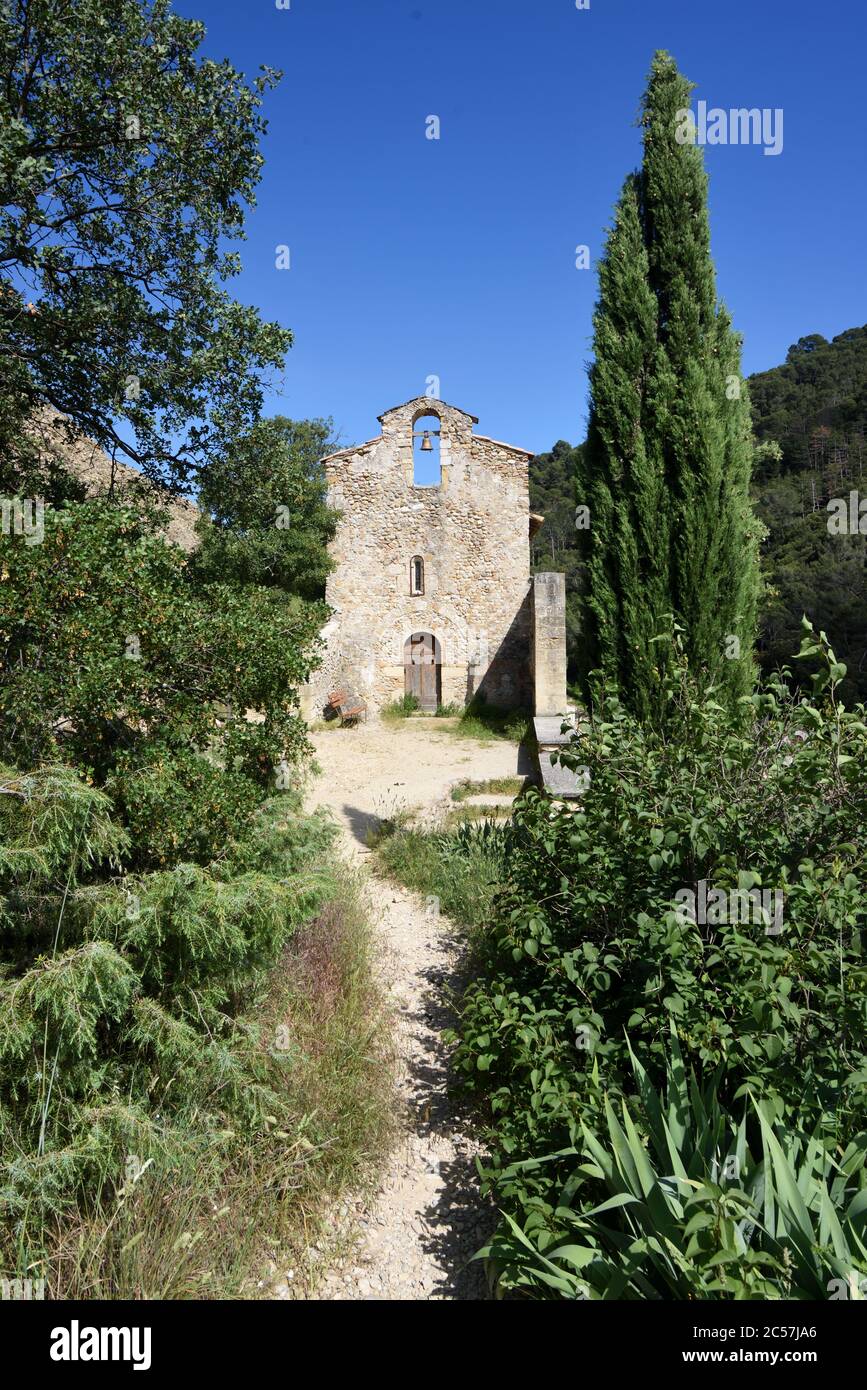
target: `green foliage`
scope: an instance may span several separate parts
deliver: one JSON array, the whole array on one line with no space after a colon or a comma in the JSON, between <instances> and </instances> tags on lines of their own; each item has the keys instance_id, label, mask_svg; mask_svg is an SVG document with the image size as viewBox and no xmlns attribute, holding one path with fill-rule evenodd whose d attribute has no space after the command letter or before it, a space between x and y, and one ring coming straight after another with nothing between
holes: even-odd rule
<instances>
[{"instance_id":1,"label":"green foliage","mask_svg":"<svg viewBox=\"0 0 867 1390\"><path fill-rule=\"evenodd\" d=\"M865 535L829 533L827 504L832 498L848 501L852 490L864 497L867 418L867 328L854 328L829 341L812 334L791 347L784 364L749 379L758 447L754 478L758 513L769 533L762 557L769 587L762 617L759 660L767 672L785 661L796 640L804 613L827 634L849 670L842 689L848 702L867 698L867 573L865 569Z\"/></svg>"},{"instance_id":2,"label":"green foliage","mask_svg":"<svg viewBox=\"0 0 867 1390\"><path fill-rule=\"evenodd\" d=\"M392 834L383 837L377 846L379 864L389 876L428 898L436 898L440 910L449 917L471 928L481 928L490 920L492 902L507 872L507 830L488 820L463 824L453 832L427 831L405 826L396 827Z\"/></svg>"},{"instance_id":3,"label":"green foliage","mask_svg":"<svg viewBox=\"0 0 867 1390\"><path fill-rule=\"evenodd\" d=\"M678 111L688 108L691 88L667 53L656 54L643 104L644 150L642 170L626 180L600 268L600 297L595 316L589 431L578 474L577 503L589 508L589 529L581 530L587 582L583 610L587 644L583 674L598 667L617 680L624 700L642 717L662 718L656 669L661 652L652 644L666 613L684 625L691 664L710 673L725 694L736 698L750 689L758 581L757 550L759 531L749 503L751 448L748 396L740 374L740 342L716 296L707 210L707 181L700 148L677 141Z\"/></svg>"},{"instance_id":4,"label":"green foliage","mask_svg":"<svg viewBox=\"0 0 867 1390\"><path fill-rule=\"evenodd\" d=\"M779 1123L768 1102L745 1101L739 1124L720 1106L714 1076L703 1091L686 1072L674 1029L662 1095L651 1085L645 1067L629 1052L638 1097L617 1107L605 1098L603 1115L593 1129L582 1123L569 1157L580 1160L553 1203L532 1202L522 1229L512 1218L484 1251L496 1293L519 1291L536 1298L644 1300L663 1299L825 1300L838 1282L848 1291L867 1268L867 1134L861 1133L836 1155L821 1136L800 1137ZM514 1165L514 1176L566 1157L560 1154Z\"/></svg>"},{"instance_id":5,"label":"green foliage","mask_svg":"<svg viewBox=\"0 0 867 1390\"><path fill-rule=\"evenodd\" d=\"M252 204L261 169L261 96L277 77L269 68L249 86L229 64L199 57L205 27L173 13L167 0L78 0L60 7L47 0L28 0L27 5L0 8L0 267L0 358L4 364L0 394L0 457L33 462L20 428L36 407L48 405L66 415L87 436L177 486L249 429L262 404L261 374L281 365L292 335L229 297L223 285L241 270L232 242L243 235L245 208Z\"/></svg>"},{"instance_id":6,"label":"green foliage","mask_svg":"<svg viewBox=\"0 0 867 1390\"><path fill-rule=\"evenodd\" d=\"M0 754L26 768L47 760L72 762L100 782L110 779L141 835L153 831L152 857L162 863L173 832L176 853L207 855L233 817L251 807L252 787L275 788L275 770L283 759L290 766L308 749L297 707L297 688L310 672L322 612L267 589L196 583L181 551L163 542L136 513L96 501L46 511L44 542L29 547L17 536L0 537L3 580L0 592ZM218 754L216 768L196 756L213 748ZM180 818L176 828L164 820L170 809ZM257 721L247 717L248 709L260 712Z\"/></svg>"},{"instance_id":7,"label":"green foliage","mask_svg":"<svg viewBox=\"0 0 867 1390\"><path fill-rule=\"evenodd\" d=\"M130 756L121 755L107 784L130 835L132 851L126 862L137 867L161 867L179 860L205 863L221 853L240 827L248 825L263 796L263 787L239 770L221 767L189 747L168 748L165 744L146 742Z\"/></svg>"},{"instance_id":8,"label":"green foliage","mask_svg":"<svg viewBox=\"0 0 867 1390\"><path fill-rule=\"evenodd\" d=\"M246 1134L286 1108L269 1080L269 1066L254 1029L238 1012L263 990L267 975L294 932L321 905L330 883L321 867L334 833L328 821L300 818L292 798L281 797L261 808L247 836L226 847L220 862L207 868L182 863L162 872L120 875L116 868L126 837L111 818L109 800L66 769L51 768L22 776L6 771L0 778L0 812L5 842L0 867L0 917L12 941L0 987L0 1120L5 1161L0 1190L6 1215L24 1219L37 1245L44 1223L80 1200L90 1203L123 1187L129 1153L167 1163L189 1144L206 1143L204 1131L237 1125Z\"/></svg>"},{"instance_id":9,"label":"green foliage","mask_svg":"<svg viewBox=\"0 0 867 1390\"><path fill-rule=\"evenodd\" d=\"M401 697L395 699L384 706L380 712L380 717L387 722L393 722L407 718L419 710L420 704L418 697L411 693L406 693Z\"/></svg>"},{"instance_id":10,"label":"green foliage","mask_svg":"<svg viewBox=\"0 0 867 1390\"><path fill-rule=\"evenodd\" d=\"M753 495L756 514L767 533L761 551L766 582L760 617L760 643L756 657L766 675L785 663L797 643L803 614L825 631L849 670L841 688L847 703L867 697L867 633L862 616L867 609L865 536L829 534L827 504L833 498L847 499L852 489L864 496L865 436L867 429L867 328L853 328L827 342L821 335L808 335L790 348L784 364L748 378L756 442L753 454ZM580 473L583 445L574 450L561 441L547 454L537 456L530 464L531 508L546 515L546 523L532 542L534 567L563 569L567 577L567 645L570 680L576 681L590 663L579 618L587 577L577 533L573 530L574 474Z\"/></svg>"},{"instance_id":11,"label":"green foliage","mask_svg":"<svg viewBox=\"0 0 867 1390\"><path fill-rule=\"evenodd\" d=\"M327 507L324 471L320 461L334 446L331 420L293 421L279 416L257 421L248 435L222 458L212 462L202 476L199 500L208 517L200 526L201 544L193 562L204 579L276 587L312 600L324 598L325 579L333 565L326 548L335 533L337 514Z\"/></svg>"},{"instance_id":12,"label":"green foliage","mask_svg":"<svg viewBox=\"0 0 867 1390\"><path fill-rule=\"evenodd\" d=\"M789 348L784 364L750 377L750 393L756 437L765 445L773 441L777 448L761 452L755 471L758 484L779 476L814 473L818 482L830 471L828 481L841 482L838 470L854 463L856 475L860 474L864 432L867 427L867 325L848 329L829 342L817 333L804 337Z\"/></svg>"},{"instance_id":13,"label":"green foliage","mask_svg":"<svg viewBox=\"0 0 867 1390\"><path fill-rule=\"evenodd\" d=\"M820 663L814 702L799 700L781 680L733 710L689 676L676 642L664 667L670 729L664 734L634 718L610 688L598 689L593 710L563 760L589 769L589 787L580 805L561 809L531 790L514 809L505 881L492 926L480 943L480 977L465 993L455 1065L465 1084L489 1106L492 1153L486 1176L507 1213L519 1222L537 1199L550 1204L569 1174L561 1161L516 1174L512 1164L573 1145L577 1124L602 1124L603 1094L628 1095L631 1046L655 1084L662 1084L671 1022L687 1060L701 1081L714 1073L721 1106L731 1109L746 1087L773 1103L783 1123L845 1147L867 1124L867 977L859 934L865 911L862 825L867 808L861 771L867 754L865 711L842 708L837 691L845 671L823 639L808 631L802 655ZM684 917L682 892L700 894L702 882L735 896L758 886L784 895L782 932L766 917L746 921L739 909L702 922Z\"/></svg>"}]
</instances>

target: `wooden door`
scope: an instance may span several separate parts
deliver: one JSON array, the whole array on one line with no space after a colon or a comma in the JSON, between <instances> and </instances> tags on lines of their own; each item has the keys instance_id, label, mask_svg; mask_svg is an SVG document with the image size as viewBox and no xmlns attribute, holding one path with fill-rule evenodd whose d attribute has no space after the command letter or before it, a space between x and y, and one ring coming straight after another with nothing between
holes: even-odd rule
<instances>
[{"instance_id":1,"label":"wooden door","mask_svg":"<svg viewBox=\"0 0 867 1390\"><path fill-rule=\"evenodd\" d=\"M436 711L438 700L438 672L435 640L430 633L413 633L405 645L405 690L407 694L416 695L421 709L431 713Z\"/></svg>"}]
</instances>

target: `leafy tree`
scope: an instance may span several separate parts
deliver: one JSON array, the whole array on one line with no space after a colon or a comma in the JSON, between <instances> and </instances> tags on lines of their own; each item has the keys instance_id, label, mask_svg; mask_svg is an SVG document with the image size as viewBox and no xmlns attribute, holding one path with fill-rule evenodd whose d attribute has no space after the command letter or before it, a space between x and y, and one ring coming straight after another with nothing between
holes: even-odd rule
<instances>
[{"instance_id":1,"label":"leafy tree","mask_svg":"<svg viewBox=\"0 0 867 1390\"><path fill-rule=\"evenodd\" d=\"M600 297L594 321L595 359L591 375L591 417L577 500L591 507L587 547L588 580L585 607L590 661L617 678L624 696L639 714L658 712L661 698L659 647L651 644L670 613L685 627L689 658L737 696L750 688L758 580L758 528L748 504L751 451L748 395L740 376L740 344L717 297L709 243L706 176L700 150L676 138L691 89L668 54L656 54L643 104L644 156L641 172L626 180L600 270Z\"/></svg>"},{"instance_id":2,"label":"leafy tree","mask_svg":"<svg viewBox=\"0 0 867 1390\"><path fill-rule=\"evenodd\" d=\"M244 217L260 175L261 97L277 76L267 68L249 87L229 63L199 58L204 25L173 14L167 0L2 0L0 17L0 443L5 455L22 447L22 423L45 404L65 414L78 432L178 486L250 428L261 407L261 373L281 364L292 335L231 298L223 284L239 271L238 255L225 244L243 235Z\"/></svg>"},{"instance_id":3,"label":"leafy tree","mask_svg":"<svg viewBox=\"0 0 867 1390\"><path fill-rule=\"evenodd\" d=\"M135 829L136 855L161 862L216 853L230 830L277 784L276 771L284 759L288 768L308 750L296 692L311 670L322 610L261 588L198 583L182 551L162 541L134 511L95 501L45 512L43 543L31 545L20 535L0 537L0 756L26 771L48 761L71 763L113 792Z\"/></svg>"},{"instance_id":4,"label":"leafy tree","mask_svg":"<svg viewBox=\"0 0 867 1390\"><path fill-rule=\"evenodd\" d=\"M333 426L330 420L295 421L279 416L258 421L249 433L225 457L210 464L203 476L199 500L207 515L201 527L202 544L195 563L202 577L280 588L312 600L323 597L326 576L333 566L326 548L335 531L337 514L328 508L321 460L333 445Z\"/></svg>"}]
</instances>

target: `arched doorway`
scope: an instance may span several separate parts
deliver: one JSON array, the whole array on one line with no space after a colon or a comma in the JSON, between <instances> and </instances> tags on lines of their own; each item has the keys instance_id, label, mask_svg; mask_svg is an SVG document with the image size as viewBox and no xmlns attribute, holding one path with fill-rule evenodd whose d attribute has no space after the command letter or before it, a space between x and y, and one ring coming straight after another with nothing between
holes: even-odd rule
<instances>
[{"instance_id":1,"label":"arched doorway","mask_svg":"<svg viewBox=\"0 0 867 1390\"><path fill-rule=\"evenodd\" d=\"M413 632L406 641L404 647L405 693L415 695L419 702L420 709L434 714L441 699L441 655L440 644L430 632Z\"/></svg>"}]
</instances>

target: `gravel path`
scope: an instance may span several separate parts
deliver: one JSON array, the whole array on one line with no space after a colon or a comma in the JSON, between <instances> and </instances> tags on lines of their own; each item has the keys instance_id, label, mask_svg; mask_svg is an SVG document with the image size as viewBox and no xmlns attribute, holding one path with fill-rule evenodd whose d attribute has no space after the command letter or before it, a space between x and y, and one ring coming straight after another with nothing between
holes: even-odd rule
<instances>
[{"instance_id":1,"label":"gravel path","mask_svg":"<svg viewBox=\"0 0 867 1390\"><path fill-rule=\"evenodd\" d=\"M381 943L381 966L397 1018L398 1084L403 1121L401 1137L390 1159L381 1187L367 1208L347 1203L334 1216L335 1233L348 1242L349 1254L343 1266L330 1269L314 1294L325 1299L478 1299L487 1296L481 1264L469 1261L492 1230L494 1213L480 1202L474 1171L476 1149L447 1091L448 1053L441 1034L452 1023L447 996L461 987L462 935L448 920L428 912L426 902L371 875L367 878L371 910ZM341 825L347 854L361 862L370 856L363 840L371 821L402 806L432 816L447 805L450 786L465 777L480 780L525 772L517 747L505 741L482 743L462 739L417 721L395 727L371 726L314 736L322 772L310 801L331 807Z\"/></svg>"}]
</instances>

